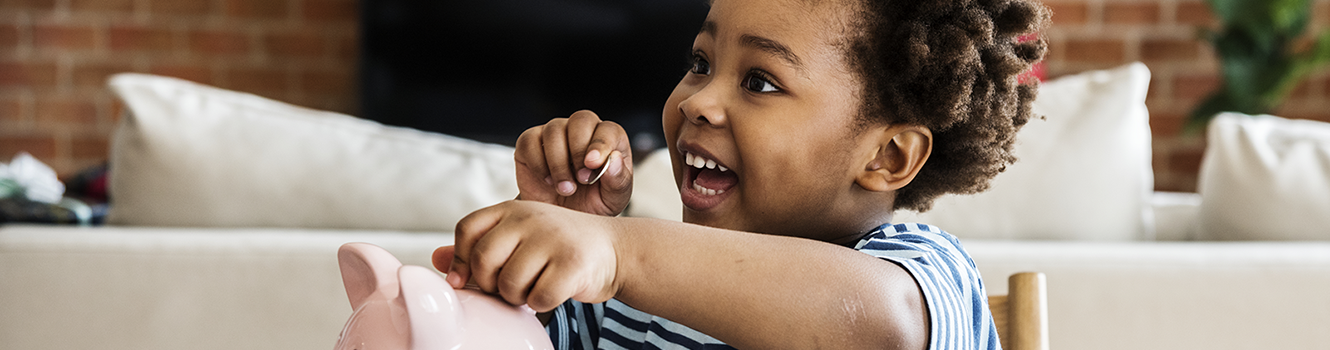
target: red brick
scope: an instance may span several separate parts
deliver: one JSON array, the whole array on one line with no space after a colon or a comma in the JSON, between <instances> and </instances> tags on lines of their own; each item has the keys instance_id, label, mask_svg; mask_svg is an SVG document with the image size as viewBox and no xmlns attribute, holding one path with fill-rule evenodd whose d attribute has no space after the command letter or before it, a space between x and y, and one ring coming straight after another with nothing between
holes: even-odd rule
<instances>
[{"instance_id":1,"label":"red brick","mask_svg":"<svg viewBox=\"0 0 1330 350\"><path fill-rule=\"evenodd\" d=\"M149 4L149 8L151 12L171 15L205 15L210 13L213 9L213 1L205 0L151 0Z\"/></svg>"},{"instance_id":2,"label":"red brick","mask_svg":"<svg viewBox=\"0 0 1330 350\"><path fill-rule=\"evenodd\" d=\"M94 103L86 98L58 97L38 97L35 108L35 117L40 124L58 124L62 125L69 124L94 125L97 121L97 111Z\"/></svg>"},{"instance_id":3,"label":"red brick","mask_svg":"<svg viewBox=\"0 0 1330 350\"><path fill-rule=\"evenodd\" d=\"M359 9L355 0L305 0L302 9L304 18L315 21L342 21L349 22L358 20Z\"/></svg>"},{"instance_id":4,"label":"red brick","mask_svg":"<svg viewBox=\"0 0 1330 350\"><path fill-rule=\"evenodd\" d=\"M56 85L56 67L54 63L42 62L44 63L32 63L0 62L0 87L47 87Z\"/></svg>"},{"instance_id":5,"label":"red brick","mask_svg":"<svg viewBox=\"0 0 1330 350\"><path fill-rule=\"evenodd\" d=\"M195 65L162 65L151 67L148 72L152 74L174 77L210 85L215 84L213 79L211 70L205 66Z\"/></svg>"},{"instance_id":6,"label":"red brick","mask_svg":"<svg viewBox=\"0 0 1330 350\"><path fill-rule=\"evenodd\" d=\"M1174 78L1172 90L1174 98L1185 99L1200 99L1208 96L1219 88L1221 82L1220 78L1214 75L1179 75Z\"/></svg>"},{"instance_id":7,"label":"red brick","mask_svg":"<svg viewBox=\"0 0 1330 350\"><path fill-rule=\"evenodd\" d=\"M34 46L39 47L50 47L72 49L85 49L92 48L95 44L95 38L96 32L91 26L79 25L37 25L32 27L32 38Z\"/></svg>"},{"instance_id":8,"label":"red brick","mask_svg":"<svg viewBox=\"0 0 1330 350\"><path fill-rule=\"evenodd\" d=\"M288 6L290 2L287 0L226 0L225 5L225 13L230 16L256 18L285 18L288 14Z\"/></svg>"},{"instance_id":9,"label":"red brick","mask_svg":"<svg viewBox=\"0 0 1330 350\"><path fill-rule=\"evenodd\" d=\"M1316 81L1312 79L1304 79L1299 81L1289 93L1286 98L1289 99L1299 99L1312 97L1311 88L1313 84L1316 84Z\"/></svg>"},{"instance_id":10,"label":"red brick","mask_svg":"<svg viewBox=\"0 0 1330 350\"><path fill-rule=\"evenodd\" d=\"M1175 135L1180 134L1185 123L1187 115L1163 113L1151 113L1149 120L1149 124L1151 129L1151 133L1156 136Z\"/></svg>"},{"instance_id":11,"label":"red brick","mask_svg":"<svg viewBox=\"0 0 1330 350\"><path fill-rule=\"evenodd\" d=\"M25 9L48 10L54 10L56 5L56 0L4 0L0 2L0 9Z\"/></svg>"},{"instance_id":12,"label":"red brick","mask_svg":"<svg viewBox=\"0 0 1330 350\"><path fill-rule=\"evenodd\" d=\"M303 72L300 76L302 90L308 93L331 95L349 95L352 82L352 77L347 72Z\"/></svg>"},{"instance_id":13,"label":"red brick","mask_svg":"<svg viewBox=\"0 0 1330 350\"><path fill-rule=\"evenodd\" d=\"M19 40L19 30L17 26L12 24L7 24L3 25L0 25L0 50L17 47Z\"/></svg>"},{"instance_id":14,"label":"red brick","mask_svg":"<svg viewBox=\"0 0 1330 350\"><path fill-rule=\"evenodd\" d=\"M55 157L56 153L56 141L54 137L50 135L18 135L14 136L0 136L0 157L13 158L11 157L21 151L26 152L40 159L44 162Z\"/></svg>"},{"instance_id":15,"label":"red brick","mask_svg":"<svg viewBox=\"0 0 1330 350\"><path fill-rule=\"evenodd\" d=\"M334 53L334 58L347 62L353 62L358 58L360 49L358 37L354 34L339 37L334 40L337 46Z\"/></svg>"},{"instance_id":16,"label":"red brick","mask_svg":"<svg viewBox=\"0 0 1330 350\"><path fill-rule=\"evenodd\" d=\"M1196 174L1200 172L1201 162L1204 152L1204 148L1192 148L1188 148L1174 149L1172 153L1168 155L1169 170L1173 172L1187 174Z\"/></svg>"},{"instance_id":17,"label":"red brick","mask_svg":"<svg viewBox=\"0 0 1330 350\"><path fill-rule=\"evenodd\" d=\"M1217 22L1207 4L1200 2L1179 2L1177 5L1175 21L1180 24L1193 25L1207 25Z\"/></svg>"},{"instance_id":18,"label":"red brick","mask_svg":"<svg viewBox=\"0 0 1330 350\"><path fill-rule=\"evenodd\" d=\"M1200 42L1195 40L1163 39L1145 39L1141 45L1141 55L1143 60L1150 61L1193 61L1199 58L1200 54Z\"/></svg>"},{"instance_id":19,"label":"red brick","mask_svg":"<svg viewBox=\"0 0 1330 350\"><path fill-rule=\"evenodd\" d=\"M1076 25L1083 24L1087 21L1088 15L1088 4L1083 2L1073 2L1071 3L1048 3L1044 4L1052 11L1051 23L1056 26L1063 25Z\"/></svg>"},{"instance_id":20,"label":"red brick","mask_svg":"<svg viewBox=\"0 0 1330 350\"><path fill-rule=\"evenodd\" d=\"M1107 23L1123 23L1134 24L1155 23L1159 22L1159 18L1160 8L1158 3L1110 3L1105 5L1104 10L1104 21Z\"/></svg>"},{"instance_id":21,"label":"red brick","mask_svg":"<svg viewBox=\"0 0 1330 350\"><path fill-rule=\"evenodd\" d=\"M7 122L19 122L23 117L24 107L22 101L13 97L7 98L0 98L0 123Z\"/></svg>"},{"instance_id":22,"label":"red brick","mask_svg":"<svg viewBox=\"0 0 1330 350\"><path fill-rule=\"evenodd\" d=\"M103 63L101 64L77 65L73 68L72 73L73 85L80 87L102 88L106 86L106 82L109 76L117 73L135 71L129 63Z\"/></svg>"},{"instance_id":23,"label":"red brick","mask_svg":"<svg viewBox=\"0 0 1330 350\"><path fill-rule=\"evenodd\" d=\"M119 122L122 116L125 109L123 102L117 98L110 99L110 106L107 110L111 113L108 115L110 124L114 125Z\"/></svg>"},{"instance_id":24,"label":"red brick","mask_svg":"<svg viewBox=\"0 0 1330 350\"><path fill-rule=\"evenodd\" d=\"M157 28L125 26L113 27L110 30L110 46L112 50L147 51L170 51L174 46L174 35L171 30Z\"/></svg>"},{"instance_id":25,"label":"red brick","mask_svg":"<svg viewBox=\"0 0 1330 350\"><path fill-rule=\"evenodd\" d=\"M77 12L83 11L100 13L111 12L131 12L134 10L135 0L70 0L70 10Z\"/></svg>"},{"instance_id":26,"label":"red brick","mask_svg":"<svg viewBox=\"0 0 1330 350\"><path fill-rule=\"evenodd\" d=\"M240 91L260 94L271 97L284 94L289 91L287 76L285 70L262 68L256 68L252 69L235 69L227 72L227 88Z\"/></svg>"},{"instance_id":27,"label":"red brick","mask_svg":"<svg viewBox=\"0 0 1330 350\"><path fill-rule=\"evenodd\" d=\"M248 36L241 32L227 31L196 31L189 34L189 43L191 50L201 53L210 54L241 54L249 52L250 48L250 44Z\"/></svg>"},{"instance_id":28,"label":"red brick","mask_svg":"<svg viewBox=\"0 0 1330 350\"><path fill-rule=\"evenodd\" d=\"M264 41L265 49L271 54L275 56L298 57L315 57L324 55L328 52L327 41L324 35L313 32L292 32L288 33L273 33L265 36Z\"/></svg>"},{"instance_id":29,"label":"red brick","mask_svg":"<svg viewBox=\"0 0 1330 350\"><path fill-rule=\"evenodd\" d=\"M1125 55L1125 45L1123 41L1114 39L1091 39L1089 40L1069 40L1064 44L1065 59L1069 61L1084 62L1111 63L1116 63L1124 61Z\"/></svg>"},{"instance_id":30,"label":"red brick","mask_svg":"<svg viewBox=\"0 0 1330 350\"><path fill-rule=\"evenodd\" d=\"M70 153L72 158L77 159L104 159L108 157L109 153L109 143L107 138L103 137L89 137L85 138L77 138L70 141Z\"/></svg>"}]
</instances>

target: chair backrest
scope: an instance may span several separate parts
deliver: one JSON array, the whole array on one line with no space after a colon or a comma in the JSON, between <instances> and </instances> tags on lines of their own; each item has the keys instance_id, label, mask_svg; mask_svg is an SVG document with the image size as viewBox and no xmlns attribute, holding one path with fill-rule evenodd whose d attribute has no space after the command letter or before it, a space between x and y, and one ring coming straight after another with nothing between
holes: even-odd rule
<instances>
[{"instance_id":1,"label":"chair backrest","mask_svg":"<svg viewBox=\"0 0 1330 350\"><path fill-rule=\"evenodd\" d=\"M1008 295L996 295L988 297L990 311L993 316L1003 350L1048 350L1049 337L1048 333L1046 279L1044 273L1034 272L1024 272L1011 275L1008 280Z\"/></svg>"}]
</instances>

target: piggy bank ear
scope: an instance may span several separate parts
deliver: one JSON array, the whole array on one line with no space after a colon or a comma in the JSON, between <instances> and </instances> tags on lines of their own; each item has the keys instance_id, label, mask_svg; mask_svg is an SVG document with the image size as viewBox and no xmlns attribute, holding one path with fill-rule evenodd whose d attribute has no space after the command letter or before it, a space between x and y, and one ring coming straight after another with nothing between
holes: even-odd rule
<instances>
[{"instance_id":1,"label":"piggy bank ear","mask_svg":"<svg viewBox=\"0 0 1330 350\"><path fill-rule=\"evenodd\" d=\"M392 299L397 297L399 290L397 271L402 265L395 257L385 250L377 246L366 243L348 243L341 246L338 252L338 259L345 289L353 311L373 294L380 293L382 298Z\"/></svg>"},{"instance_id":2,"label":"piggy bank ear","mask_svg":"<svg viewBox=\"0 0 1330 350\"><path fill-rule=\"evenodd\" d=\"M461 303L457 295L440 274L424 267L408 265L401 268L399 274L401 285L401 294L405 302L410 322L412 349L453 349L465 341L461 323L463 319Z\"/></svg>"}]
</instances>

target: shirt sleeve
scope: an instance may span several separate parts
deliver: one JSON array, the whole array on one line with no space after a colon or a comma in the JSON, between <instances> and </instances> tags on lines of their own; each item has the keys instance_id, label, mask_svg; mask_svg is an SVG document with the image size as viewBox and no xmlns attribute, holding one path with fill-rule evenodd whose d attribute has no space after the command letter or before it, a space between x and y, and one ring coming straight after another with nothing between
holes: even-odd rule
<instances>
[{"instance_id":1,"label":"shirt sleeve","mask_svg":"<svg viewBox=\"0 0 1330 350\"><path fill-rule=\"evenodd\" d=\"M955 237L929 225L909 223L905 224L884 225L863 238L855 248L859 251L900 265L910 273L923 292L930 316L930 349L1001 349L987 303L987 298L978 269Z\"/></svg>"},{"instance_id":2,"label":"shirt sleeve","mask_svg":"<svg viewBox=\"0 0 1330 350\"><path fill-rule=\"evenodd\" d=\"M599 323L603 315L603 304L588 304L569 299L554 310L546 329L556 350L596 350L599 337L600 327Z\"/></svg>"}]
</instances>

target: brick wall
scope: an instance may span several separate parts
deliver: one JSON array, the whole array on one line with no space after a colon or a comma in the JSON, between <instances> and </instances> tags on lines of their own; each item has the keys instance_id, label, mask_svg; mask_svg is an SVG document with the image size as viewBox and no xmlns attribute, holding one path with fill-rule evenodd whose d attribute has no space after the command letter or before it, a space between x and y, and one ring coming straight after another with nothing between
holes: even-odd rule
<instances>
[{"instance_id":1,"label":"brick wall","mask_svg":"<svg viewBox=\"0 0 1330 350\"><path fill-rule=\"evenodd\" d=\"M26 150L65 176L106 159L108 140L121 108L104 86L109 74L130 71L175 76L207 84L254 93L310 107L352 113L357 104L354 84L357 52L357 0L0 0L0 161L6 161L19 150Z\"/></svg>"},{"instance_id":2,"label":"brick wall","mask_svg":"<svg viewBox=\"0 0 1330 350\"><path fill-rule=\"evenodd\" d=\"M1047 32L1051 50L1046 61L1049 76L1054 77L1094 69L1104 69L1135 61L1145 62L1153 74L1147 99L1154 139L1154 170L1157 190L1194 191L1204 145L1203 135L1182 135L1181 130L1184 120L1196 104L1218 86L1217 70L1219 65L1210 46L1197 39L1198 27L1217 28L1217 22L1201 0L1044 0L1054 12L1053 25ZM1287 117L1330 121L1330 73L1322 69L1298 87L1275 114ZM1330 22L1330 0L1315 0L1312 31L1319 31Z\"/></svg>"},{"instance_id":3,"label":"brick wall","mask_svg":"<svg viewBox=\"0 0 1330 350\"><path fill-rule=\"evenodd\" d=\"M119 108L103 86L107 74L123 71L140 71L174 76L253 93L311 107L353 113L355 108L356 0L0 0L0 160L20 150L29 151L65 175L106 158L107 141ZM1218 65L1209 46L1195 39L1197 27L1214 25L1214 20L1201 0L1045 0L1055 13L1052 26L1046 33L1051 42L1047 66L1050 77L1144 61L1153 73L1148 100L1154 137L1156 189L1194 191L1204 139L1180 134L1182 121L1196 103L1219 83L1215 73ZM1288 117L1330 120L1330 72L1321 71L1299 87L1277 113ZM1316 0L1313 29L1324 28L1330 21L1330 0Z\"/></svg>"}]
</instances>

